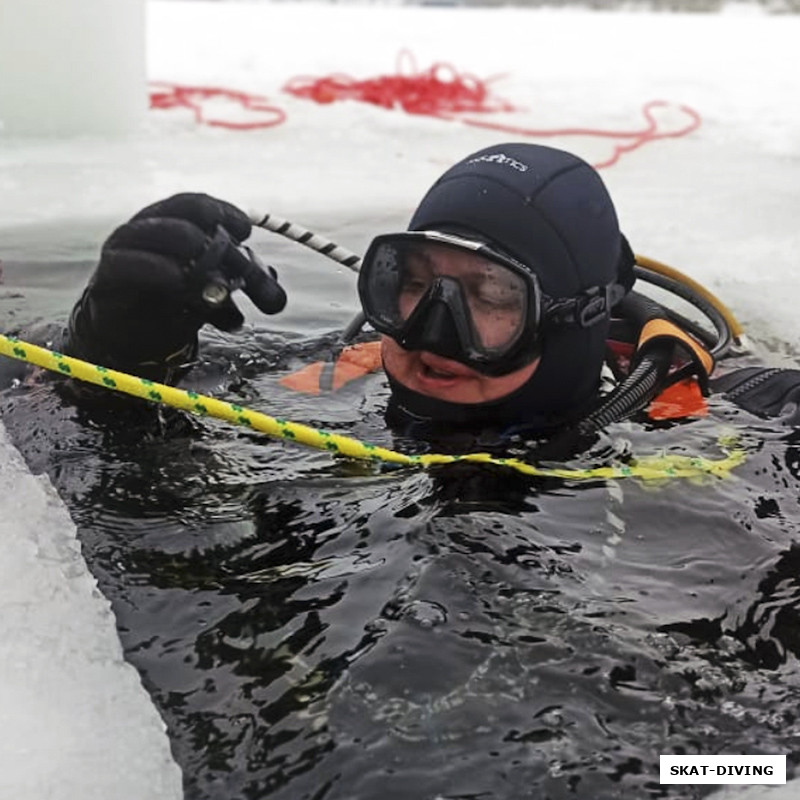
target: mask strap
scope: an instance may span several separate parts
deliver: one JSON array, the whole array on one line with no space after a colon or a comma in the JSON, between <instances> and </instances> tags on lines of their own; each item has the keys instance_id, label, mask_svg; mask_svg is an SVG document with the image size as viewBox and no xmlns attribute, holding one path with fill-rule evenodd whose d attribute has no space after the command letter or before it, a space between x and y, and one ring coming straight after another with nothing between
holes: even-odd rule
<instances>
[{"instance_id":1,"label":"mask strap","mask_svg":"<svg viewBox=\"0 0 800 800\"><path fill-rule=\"evenodd\" d=\"M588 328L609 317L611 309L628 293L626 287L618 283L612 283L604 286L591 287L575 297L555 299L543 296L542 300L544 308L543 321L550 325L569 325L581 328Z\"/></svg>"}]
</instances>

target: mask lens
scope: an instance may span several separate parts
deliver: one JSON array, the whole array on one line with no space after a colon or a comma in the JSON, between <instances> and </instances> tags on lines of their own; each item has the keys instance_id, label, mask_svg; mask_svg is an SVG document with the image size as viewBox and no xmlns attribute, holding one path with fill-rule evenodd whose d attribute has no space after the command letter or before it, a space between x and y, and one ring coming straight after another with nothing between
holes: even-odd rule
<instances>
[{"instance_id":1,"label":"mask lens","mask_svg":"<svg viewBox=\"0 0 800 800\"><path fill-rule=\"evenodd\" d=\"M359 281L359 292L364 310L369 320L380 332L395 335L403 325L404 320L400 310L400 300L405 272L403 246L391 241L384 241L371 247L361 267Z\"/></svg>"},{"instance_id":2,"label":"mask lens","mask_svg":"<svg viewBox=\"0 0 800 800\"><path fill-rule=\"evenodd\" d=\"M470 264L465 264L465 274L459 279L468 304L471 322L481 348L488 352L503 351L516 342L524 326L527 303L527 284L523 278L509 269L478 256L469 255Z\"/></svg>"}]
</instances>

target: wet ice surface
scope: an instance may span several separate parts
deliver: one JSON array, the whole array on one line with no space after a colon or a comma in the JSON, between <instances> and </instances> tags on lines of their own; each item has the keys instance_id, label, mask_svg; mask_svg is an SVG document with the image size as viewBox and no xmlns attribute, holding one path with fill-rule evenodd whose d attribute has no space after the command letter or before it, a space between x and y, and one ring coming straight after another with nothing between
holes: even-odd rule
<instances>
[{"instance_id":1,"label":"wet ice surface","mask_svg":"<svg viewBox=\"0 0 800 800\"><path fill-rule=\"evenodd\" d=\"M181 774L170 755L162 721L151 705L134 669L123 658L109 604L99 593L81 555L74 524L46 476L32 476L0 426L0 537L3 543L0 577L2 585L2 612L0 626L0 741L0 785L5 795L23 798L174 798L180 796Z\"/></svg>"},{"instance_id":2,"label":"wet ice surface","mask_svg":"<svg viewBox=\"0 0 800 800\"><path fill-rule=\"evenodd\" d=\"M635 250L688 271L723 297L758 341L764 358L777 364L795 361L797 280L800 119L791 102L800 89L796 49L800 20L746 12L699 16L574 11L472 10L231 4L151 3L148 59L151 78L224 85L268 95L287 109L290 120L279 128L245 135L199 128L181 111L149 115L146 130L125 141L4 141L0 156L0 222L5 273L0 295L2 329L35 318L64 319L107 231L139 207L175 191L199 188L253 209L286 215L359 251L375 231L402 228L421 193L453 159L496 140L498 135L350 103L320 107L280 94L281 83L295 74L346 71L361 77L391 72L398 49L411 45L421 68L441 59L480 76L505 74L493 89L529 111L511 121L543 128L579 124L608 128L637 127L641 105L654 96L690 104L703 115L703 128L689 138L650 145L603 173ZM42 501L50 522L29 528L24 520L41 496L10 458L3 461L9 488L0 500L8 537L23 549L6 552L0 596L12 648L4 651L4 687L22 686L3 707L3 752L11 754L0 778L17 797L125 796L125 775L138 768L151 785L146 797L175 796L174 768L164 762L164 741L153 713L114 646L102 599L92 599L91 580L75 557L71 530L51 498ZM375 527L364 558L345 537L347 517L331 528L330 552L287 554L287 564L298 570L333 616L377 647L339 688L332 723L329 709L309 706L309 754L338 724L353 737L366 709L378 720L361 735L381 753L398 737L398 768L408 779L438 726L452 735L452 750L437 740L457 770L468 716L459 716L458 702L472 696L469 714L491 717L493 702L532 702L524 666L503 663L503 652L460 660L453 625L470 629L470 605L481 593L461 598L431 587L437 575L465 578L482 563L473 547L481 537L438 530L450 548L443 560L396 575L390 567L398 548ZM195 482L177 483L155 504L156 531L127 545L123 554L139 571L168 584L185 580L185 570L162 562L169 547L189 554L198 540L228 543L220 575L206 576L200 588L223 597L236 621L239 598L259 595L263 563L245 544L265 501L255 492L245 509L234 491L258 485L265 456L208 433L210 443L221 448L220 465L196 452ZM779 672L750 678L761 699L737 693L737 655L718 644L702 652L674 652L665 636L636 644L653 708L662 702L646 666L672 657L700 695L686 701L699 720L691 733L701 743L749 727L775 743L794 724L773 715L790 704L793 655ZM346 321L356 306L351 274L312 255L262 236L257 245L278 264L293 302L278 322L250 317L252 323L295 332L327 330ZM164 613L159 591L139 587L105 552L112 545L88 538L94 568L119 607L142 602L140 627L123 631L127 646L141 645L129 659L144 669L167 668L198 645L177 623L182 645L158 644L151 664L144 642ZM256 671L252 690L228 676L219 682L244 698L235 715L221 716L225 742L236 741L235 764L250 747L248 712L334 677L336 669L289 660L286 684L271 684ZM269 493L328 498L333 509L353 480L334 473L323 488L307 473L330 470L322 456L270 461L302 482L279 482ZM570 742L570 719L542 702L528 728L507 726L510 746L552 748ZM467 617L451 616L446 655L454 695L414 667L414 647L439 634L449 604ZM385 608L339 607L325 593L326 581L366 582L377 573L394 602ZM86 532L124 528L129 506L115 512L112 495L99 494L100 522L72 495ZM774 567L766 549L746 590L733 581L724 601L745 621L756 581ZM198 623L208 626L209 653L247 650L250 634L215 631L199 604ZM410 665L427 700L408 700L384 675L393 663ZM491 634L509 641L537 608L524 594L503 600L513 605L508 623ZM366 482L343 508L370 520L387 495ZM67 566L34 575L37 541L44 530ZM587 139L547 140L596 162L607 156L609 143ZM297 418L322 417L356 425L344 407L324 410L293 400ZM720 566L721 554L702 569L665 575L663 592L682 578L684 591ZM177 727L189 729L165 696L174 678L160 673L152 691ZM403 559L428 558L438 539L426 528L419 543L401 548ZM428 491L422 478L399 485L395 512ZM153 500L110 466L110 486L148 503ZM38 601L49 596L74 598L76 610L63 619ZM88 465L87 478L107 474L65 450L60 475ZM562 632L561 644L593 645L577 614L578 632ZM185 764L202 764L182 737L174 747ZM590 594L601 603L617 591L601 580ZM570 764L558 758L551 780L568 780ZM506 530L497 542L497 557L506 557L513 531ZM623 670L617 683L635 699L636 683ZM202 678L185 715L203 708ZM356 742L349 747L351 771L365 763ZM330 652L360 652L355 641L330 644ZM772 498L791 519L786 488ZM636 763L621 761L612 770L635 777ZM145 570L139 549L162 554ZM192 533L192 519L212 519L211 528ZM326 513L308 528L324 538ZM95 748L63 745L94 736ZM791 583L785 584L783 605L791 612ZM563 568L570 556L562 553L547 564ZM710 591L707 613L723 610ZM222 503L221 521L214 523L212 501ZM507 647L514 658L534 641ZM169 591L167 609L186 607ZM718 685L725 698L703 705ZM586 696L608 689L598 677ZM208 496L201 477L220 484ZM752 491L752 509L769 510ZM412 650L400 648L406 625ZM383 778L364 769L364 784ZM643 721L639 745L653 732ZM587 566L583 579L600 580ZM643 719L634 702L631 720Z\"/></svg>"}]
</instances>

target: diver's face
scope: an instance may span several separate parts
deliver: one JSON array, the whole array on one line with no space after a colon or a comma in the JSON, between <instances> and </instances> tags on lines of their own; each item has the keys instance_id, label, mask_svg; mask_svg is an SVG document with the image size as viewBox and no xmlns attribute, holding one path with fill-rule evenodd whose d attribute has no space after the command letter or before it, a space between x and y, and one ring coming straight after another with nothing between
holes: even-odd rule
<instances>
[{"instance_id":1,"label":"diver's face","mask_svg":"<svg viewBox=\"0 0 800 800\"><path fill-rule=\"evenodd\" d=\"M486 270L485 260L471 254L440 247L423 249L407 261L408 273L398 300L402 317L407 319L435 276L446 276L459 279L468 300L473 323L486 346L493 346L509 337L520 323L519 297L515 290ZM382 338L382 355L385 368L394 379L413 392L441 400L462 404L477 404L497 400L519 389L535 373L539 359L507 375L492 377L484 375L457 361L423 350L407 351L389 336Z\"/></svg>"}]
</instances>

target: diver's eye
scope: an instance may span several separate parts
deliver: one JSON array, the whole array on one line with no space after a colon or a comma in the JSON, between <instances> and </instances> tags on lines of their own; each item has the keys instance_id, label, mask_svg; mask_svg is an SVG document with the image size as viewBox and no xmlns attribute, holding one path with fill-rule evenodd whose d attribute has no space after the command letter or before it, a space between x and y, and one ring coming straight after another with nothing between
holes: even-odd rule
<instances>
[{"instance_id":1,"label":"diver's eye","mask_svg":"<svg viewBox=\"0 0 800 800\"><path fill-rule=\"evenodd\" d=\"M429 288L434 276L434 271L428 257L424 253L410 252L406 258L405 267L402 271L400 290L403 295L421 297Z\"/></svg>"},{"instance_id":2,"label":"diver's eye","mask_svg":"<svg viewBox=\"0 0 800 800\"><path fill-rule=\"evenodd\" d=\"M420 277L409 276L403 283L401 287L401 292L405 294L420 295L424 294L430 286L430 281Z\"/></svg>"},{"instance_id":3,"label":"diver's eye","mask_svg":"<svg viewBox=\"0 0 800 800\"><path fill-rule=\"evenodd\" d=\"M524 303L524 288L519 281L499 279L494 276L488 276L468 282L466 289L469 302L471 306L483 308L492 311L518 311Z\"/></svg>"},{"instance_id":4,"label":"diver's eye","mask_svg":"<svg viewBox=\"0 0 800 800\"><path fill-rule=\"evenodd\" d=\"M483 307L488 310L503 311L513 311L520 307L519 297L510 293L494 292L480 292L472 298L475 304Z\"/></svg>"}]
</instances>

